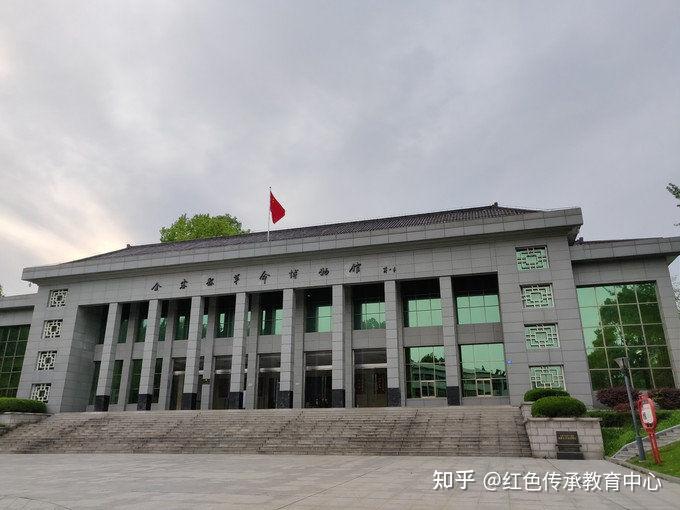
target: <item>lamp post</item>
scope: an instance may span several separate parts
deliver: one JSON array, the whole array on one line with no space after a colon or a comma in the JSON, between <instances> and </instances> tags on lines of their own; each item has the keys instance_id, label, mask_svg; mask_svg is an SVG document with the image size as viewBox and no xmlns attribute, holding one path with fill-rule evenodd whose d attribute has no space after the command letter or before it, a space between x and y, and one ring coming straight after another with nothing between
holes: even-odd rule
<instances>
[{"instance_id":1,"label":"lamp post","mask_svg":"<svg viewBox=\"0 0 680 510\"><path fill-rule=\"evenodd\" d=\"M614 360L620 369L623 375L627 392L633 425L635 430L635 435L638 452L638 456L640 460L645 460L645 453L642 439L639 433L639 428L632 393L629 362L627 357L621 357Z\"/></svg>"}]
</instances>

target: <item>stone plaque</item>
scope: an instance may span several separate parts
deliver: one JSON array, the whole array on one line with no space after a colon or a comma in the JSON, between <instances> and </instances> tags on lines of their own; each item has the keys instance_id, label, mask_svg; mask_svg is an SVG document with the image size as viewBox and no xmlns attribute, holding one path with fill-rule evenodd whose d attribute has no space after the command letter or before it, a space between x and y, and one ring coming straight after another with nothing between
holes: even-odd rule
<instances>
[{"instance_id":1,"label":"stone plaque","mask_svg":"<svg viewBox=\"0 0 680 510\"><path fill-rule=\"evenodd\" d=\"M584 459L583 453L581 451L581 446L579 440L577 431L556 431L556 437L557 459Z\"/></svg>"}]
</instances>

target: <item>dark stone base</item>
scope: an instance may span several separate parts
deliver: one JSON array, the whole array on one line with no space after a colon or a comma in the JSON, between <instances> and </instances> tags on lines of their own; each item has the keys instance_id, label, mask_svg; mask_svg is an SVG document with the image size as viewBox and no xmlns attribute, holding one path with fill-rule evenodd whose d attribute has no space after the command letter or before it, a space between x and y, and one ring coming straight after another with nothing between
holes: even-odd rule
<instances>
[{"instance_id":1,"label":"dark stone base","mask_svg":"<svg viewBox=\"0 0 680 510\"><path fill-rule=\"evenodd\" d=\"M562 452L558 450L556 456L557 459L576 460L584 460L584 455L581 451L575 452Z\"/></svg>"},{"instance_id":2,"label":"dark stone base","mask_svg":"<svg viewBox=\"0 0 680 510\"><path fill-rule=\"evenodd\" d=\"M243 409L243 392L229 392L228 397L228 409Z\"/></svg>"},{"instance_id":3,"label":"dark stone base","mask_svg":"<svg viewBox=\"0 0 680 510\"><path fill-rule=\"evenodd\" d=\"M151 410L151 406L153 398L153 396L149 394L142 394L140 393L138 397L137 410L140 411L147 411Z\"/></svg>"},{"instance_id":4,"label":"dark stone base","mask_svg":"<svg viewBox=\"0 0 680 510\"><path fill-rule=\"evenodd\" d=\"M293 400L293 392L289 390L279 391L277 397L277 403L276 408L292 408Z\"/></svg>"},{"instance_id":5,"label":"dark stone base","mask_svg":"<svg viewBox=\"0 0 680 510\"><path fill-rule=\"evenodd\" d=\"M182 403L181 410L195 410L197 402L197 393L184 393L182 396Z\"/></svg>"},{"instance_id":6,"label":"dark stone base","mask_svg":"<svg viewBox=\"0 0 680 510\"><path fill-rule=\"evenodd\" d=\"M387 403L388 407L397 407L401 406L401 393L400 388L388 388L387 393L388 401Z\"/></svg>"},{"instance_id":7,"label":"dark stone base","mask_svg":"<svg viewBox=\"0 0 680 510\"><path fill-rule=\"evenodd\" d=\"M332 389L332 407L337 408L341 408L345 407L345 389Z\"/></svg>"},{"instance_id":8,"label":"dark stone base","mask_svg":"<svg viewBox=\"0 0 680 510\"><path fill-rule=\"evenodd\" d=\"M450 405L455 405L457 406L461 404L460 391L459 386L446 386L447 404Z\"/></svg>"},{"instance_id":9,"label":"dark stone base","mask_svg":"<svg viewBox=\"0 0 680 510\"><path fill-rule=\"evenodd\" d=\"M108 411L110 399L110 395L98 395L95 397L94 410L97 412L104 412Z\"/></svg>"}]
</instances>

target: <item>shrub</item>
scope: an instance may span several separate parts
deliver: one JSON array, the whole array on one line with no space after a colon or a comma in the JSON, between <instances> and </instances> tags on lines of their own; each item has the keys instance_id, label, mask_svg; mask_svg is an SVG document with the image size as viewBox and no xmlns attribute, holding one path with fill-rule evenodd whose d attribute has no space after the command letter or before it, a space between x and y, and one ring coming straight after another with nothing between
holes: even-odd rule
<instances>
[{"instance_id":1,"label":"shrub","mask_svg":"<svg viewBox=\"0 0 680 510\"><path fill-rule=\"evenodd\" d=\"M618 428L632 426L632 420L629 409L628 407L625 413L617 412L609 410L595 410L586 412L588 417L599 418L601 419L601 428ZM673 411L659 409L657 412L657 420L660 421L669 418Z\"/></svg>"},{"instance_id":2,"label":"shrub","mask_svg":"<svg viewBox=\"0 0 680 510\"><path fill-rule=\"evenodd\" d=\"M570 396L569 393L562 389L554 388L536 388L526 392L524 395L524 401L529 402L533 402L545 397L556 396Z\"/></svg>"},{"instance_id":3,"label":"shrub","mask_svg":"<svg viewBox=\"0 0 680 510\"><path fill-rule=\"evenodd\" d=\"M47 413L46 405L42 402L26 399L0 397L0 413L7 412L41 413Z\"/></svg>"},{"instance_id":4,"label":"shrub","mask_svg":"<svg viewBox=\"0 0 680 510\"><path fill-rule=\"evenodd\" d=\"M566 396L552 396L548 397L544 397L534 402L531 409L533 417L577 417L584 416L586 412L586 407L584 403L572 397Z\"/></svg>"},{"instance_id":5,"label":"shrub","mask_svg":"<svg viewBox=\"0 0 680 510\"><path fill-rule=\"evenodd\" d=\"M596 396L598 401L608 407L613 408L618 404L624 403L624 404L628 405L628 398L627 391L625 386L617 386L619 387L614 387L598 390ZM633 396L633 400L636 401L640 393L637 389L632 389Z\"/></svg>"},{"instance_id":6,"label":"shrub","mask_svg":"<svg viewBox=\"0 0 680 510\"><path fill-rule=\"evenodd\" d=\"M660 388L650 391L650 396L656 404L664 409L680 409L680 389L674 388Z\"/></svg>"},{"instance_id":7,"label":"shrub","mask_svg":"<svg viewBox=\"0 0 680 510\"><path fill-rule=\"evenodd\" d=\"M627 403L620 403L615 405L613 409L616 413L630 413L630 406L629 402L625 402Z\"/></svg>"}]
</instances>

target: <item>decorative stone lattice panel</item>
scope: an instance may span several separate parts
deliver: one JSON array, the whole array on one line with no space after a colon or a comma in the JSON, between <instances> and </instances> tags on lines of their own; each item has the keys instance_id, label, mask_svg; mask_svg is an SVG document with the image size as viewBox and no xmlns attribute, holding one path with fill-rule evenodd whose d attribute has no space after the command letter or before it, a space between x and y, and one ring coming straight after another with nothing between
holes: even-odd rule
<instances>
[{"instance_id":1,"label":"decorative stone lattice panel","mask_svg":"<svg viewBox=\"0 0 680 510\"><path fill-rule=\"evenodd\" d=\"M548 365L546 366L540 366L530 367L530 379L532 388L556 388L565 389L563 367L558 365Z\"/></svg>"},{"instance_id":2,"label":"decorative stone lattice panel","mask_svg":"<svg viewBox=\"0 0 680 510\"><path fill-rule=\"evenodd\" d=\"M42 383L40 384L33 384L31 388L31 399L34 400L40 401L44 403L48 403L51 385L52 384L46 383Z\"/></svg>"},{"instance_id":3,"label":"decorative stone lattice panel","mask_svg":"<svg viewBox=\"0 0 680 510\"><path fill-rule=\"evenodd\" d=\"M538 285L522 286L522 296L523 306L526 308L538 308L553 307L554 303L552 287L550 284Z\"/></svg>"},{"instance_id":4,"label":"decorative stone lattice panel","mask_svg":"<svg viewBox=\"0 0 680 510\"><path fill-rule=\"evenodd\" d=\"M61 334L62 322L64 321L61 319L56 319L54 320L49 320L44 322L43 338L59 338Z\"/></svg>"},{"instance_id":5,"label":"decorative stone lattice panel","mask_svg":"<svg viewBox=\"0 0 680 510\"><path fill-rule=\"evenodd\" d=\"M68 289L59 289L50 291L48 302L48 307L62 307L66 305L66 300L68 293Z\"/></svg>"},{"instance_id":6,"label":"decorative stone lattice panel","mask_svg":"<svg viewBox=\"0 0 680 510\"><path fill-rule=\"evenodd\" d=\"M518 248L516 251L516 257L518 270L523 271L529 271L549 268L547 249L544 245L543 247L538 247Z\"/></svg>"},{"instance_id":7,"label":"decorative stone lattice panel","mask_svg":"<svg viewBox=\"0 0 680 510\"><path fill-rule=\"evenodd\" d=\"M42 351L38 353L36 369L40 371L45 370L53 370L55 366L55 362L57 351Z\"/></svg>"},{"instance_id":8,"label":"decorative stone lattice panel","mask_svg":"<svg viewBox=\"0 0 680 510\"><path fill-rule=\"evenodd\" d=\"M537 349L554 348L559 347L559 340L557 326L556 324L543 324L541 325L529 325L525 326L525 337L527 349Z\"/></svg>"}]
</instances>

